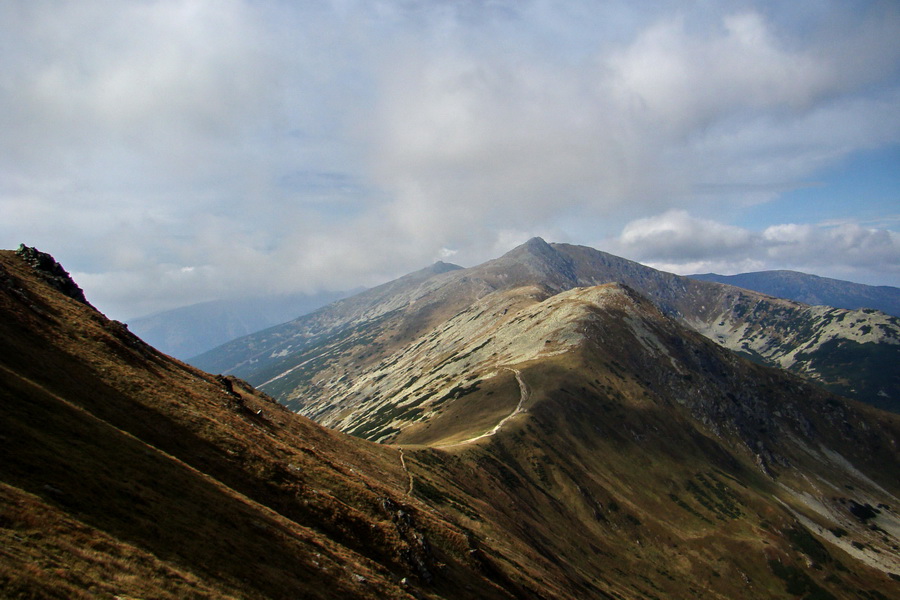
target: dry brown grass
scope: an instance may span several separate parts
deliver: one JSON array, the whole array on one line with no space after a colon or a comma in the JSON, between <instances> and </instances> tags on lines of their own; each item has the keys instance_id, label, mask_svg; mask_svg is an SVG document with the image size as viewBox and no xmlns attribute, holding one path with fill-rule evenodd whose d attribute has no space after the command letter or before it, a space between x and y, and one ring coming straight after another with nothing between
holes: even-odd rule
<instances>
[{"instance_id":1,"label":"dry brown grass","mask_svg":"<svg viewBox=\"0 0 900 600\"><path fill-rule=\"evenodd\" d=\"M254 597L409 597L400 581L405 577L413 588L425 585L409 555L413 532L400 530L383 500L389 499L414 519L414 533L427 536L442 576L423 593L466 597L465 588L492 590L487 596L509 597L470 568L459 528L405 495L408 480L393 450L330 432L287 411L238 381L229 384L161 355L91 309L51 292L8 252L0 260L5 275L0 294L0 359L0 440L12 459L0 463L0 477L12 490L82 524L105 544L76 543L47 521L36 526L47 545L43 552L62 565L91 563L121 574L65 569L52 562L4 560L5 576L27 595L39 580L43 589L81 589L84 594L113 594L102 582L142 581L146 589L124 590L128 595L158 597L195 595ZM161 568L129 569L118 557L121 547L152 557ZM43 548L31 538L11 538L24 557ZM173 587L174 575L184 574L185 582ZM181 593L194 581L199 592Z\"/></svg>"},{"instance_id":2,"label":"dry brown grass","mask_svg":"<svg viewBox=\"0 0 900 600\"><path fill-rule=\"evenodd\" d=\"M792 380L772 378L686 336L671 352L704 376L691 383L647 362L619 320L605 321L605 345L522 365L522 375L531 390L528 411L488 439L447 450L407 445L404 455L413 483L412 495L396 448L377 445L323 429L235 381L226 382L160 355L87 307L52 293L9 253L0 253L0 445L9 459L0 461L0 581L3 597L266 598L785 598L801 587L810 598L889 598L897 582L830 545L817 566L808 562L820 550L779 500L778 484L758 468L738 426L715 433L682 400L690 395L725 402L709 390L738 394L757 384L771 408L827 400ZM888 444L897 422L856 407L847 413L849 430L835 433L826 411L808 416L811 426L892 493L897 493L897 457ZM408 433L407 441L432 442L489 426L516 406L521 392L511 371L449 405L439 419ZM804 472L817 473L814 461L771 432L757 431L759 438ZM424 314L422 323L447 317L434 306ZM786 466L775 465L783 482L798 480Z\"/></svg>"}]
</instances>

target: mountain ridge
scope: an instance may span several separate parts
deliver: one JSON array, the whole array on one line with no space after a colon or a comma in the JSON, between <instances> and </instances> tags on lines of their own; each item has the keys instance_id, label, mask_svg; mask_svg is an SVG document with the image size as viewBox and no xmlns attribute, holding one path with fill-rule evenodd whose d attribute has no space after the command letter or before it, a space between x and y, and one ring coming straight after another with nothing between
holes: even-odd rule
<instances>
[{"instance_id":1,"label":"mountain ridge","mask_svg":"<svg viewBox=\"0 0 900 600\"><path fill-rule=\"evenodd\" d=\"M265 388L266 383L298 367L299 357L329 336L341 338L341 331L351 325L371 330L377 324L371 319L399 319L419 329L431 327L486 295L521 285L538 286L545 297L572 288L620 282L648 297L668 316L678 319L720 344L757 360L785 368L814 379L840 393L900 412L900 378L884 366L900 360L900 319L870 311L849 311L812 307L721 284L698 281L658 270L587 247L548 243L537 237L500 257L477 266L434 275L421 271L410 279L402 278L379 287L378 294L366 293L274 329L234 341L194 359L195 364L211 371L232 372ZM279 387L269 391L284 401L289 390ZM390 342L398 346L410 333L408 329ZM847 366L851 362L857 362L856 372ZM427 310L439 311L429 316Z\"/></svg>"},{"instance_id":2,"label":"mountain ridge","mask_svg":"<svg viewBox=\"0 0 900 600\"><path fill-rule=\"evenodd\" d=\"M500 587L484 576L468 557L465 533L452 523L437 517L419 500L406 495L408 476L394 448L371 445L327 430L287 410L238 379L212 376L164 355L134 336L122 323L106 319L92 307L56 293L35 270L10 252L0 252L0 412L0 441L13 458L0 465L2 505L0 579L4 593L75 598L118 595L169 598L368 597L408 598L419 585L438 597L474 597L463 584L497 599L520 596L517 584L507 581ZM442 562L440 579L432 586L436 562Z\"/></svg>"},{"instance_id":3,"label":"mountain ridge","mask_svg":"<svg viewBox=\"0 0 900 600\"><path fill-rule=\"evenodd\" d=\"M506 288L498 263L481 278L457 269L394 291L415 299L411 309L382 311L360 302L350 327L333 333L331 345L373 335L342 374L348 381L383 371L384 396L396 404L420 382L463 383L433 414L397 432L401 445L380 445L332 431L286 410L238 378L208 375L155 351L117 323L49 287L12 253L0 252L0 439L15 459L0 462L0 582L9 594L84 598L100 596L234 598L290 597L603 599L674 598L752 599L800 596L841 599L890 597L900 580L899 417L834 395L796 376L749 362L668 316L641 294L620 283L556 291L523 278ZM422 363L410 374L405 364L381 365L381 355L446 365L460 381L441 380L439 369ZM375 315L367 330L359 314ZM441 357L425 347L429 343L449 355ZM403 424L397 412L383 424Z\"/></svg>"},{"instance_id":4,"label":"mountain ridge","mask_svg":"<svg viewBox=\"0 0 900 600\"><path fill-rule=\"evenodd\" d=\"M723 283L756 291L777 297L789 299L811 305L825 305L838 308L853 309L872 308L896 317L900 316L900 288L889 286L872 286L787 270L776 270L736 274L727 276L713 273L689 275L694 279Z\"/></svg>"}]
</instances>

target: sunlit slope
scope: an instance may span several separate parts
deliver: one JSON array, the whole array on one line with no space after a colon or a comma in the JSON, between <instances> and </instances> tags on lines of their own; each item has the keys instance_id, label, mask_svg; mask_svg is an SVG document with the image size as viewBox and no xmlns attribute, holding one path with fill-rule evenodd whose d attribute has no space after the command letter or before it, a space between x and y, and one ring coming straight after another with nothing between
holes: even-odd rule
<instances>
[{"instance_id":1,"label":"sunlit slope","mask_svg":"<svg viewBox=\"0 0 900 600\"><path fill-rule=\"evenodd\" d=\"M318 389L332 393L334 378L351 377L391 363L413 346L427 343L463 311L473 310L489 296L519 288L533 287L533 296L541 301L566 290L615 283L626 285L654 303L664 313L722 345L760 362L802 374L834 391L895 412L900 411L900 372L893 367L900 363L900 320L873 310L851 311L804 305L729 286L672 275L586 247L547 243L537 238L495 260L467 269L434 268L417 272L278 327L234 341L197 359L196 364L214 372L234 373L252 382L293 408L317 418L326 416L305 406L320 405ZM514 302L504 310L519 310ZM456 380L448 389L466 383Z\"/></svg>"},{"instance_id":2,"label":"sunlit slope","mask_svg":"<svg viewBox=\"0 0 900 600\"><path fill-rule=\"evenodd\" d=\"M564 572L577 597L743 598L810 597L833 598L888 598L899 586L897 417L840 399L795 376L750 363L676 323L629 289L614 285L570 291L534 305L566 314L556 327L533 325L547 339L508 369L488 369L471 391L444 402L423 420L401 428L394 439L404 445L414 478L413 492L457 513L464 524L494 540L498 527L528 541L524 547L510 546L506 554L519 560L521 566L552 563L551 576ZM504 361L504 350L492 342L478 350ZM476 351L464 372L482 374ZM532 346L524 332L510 336L524 348Z\"/></svg>"}]
</instances>

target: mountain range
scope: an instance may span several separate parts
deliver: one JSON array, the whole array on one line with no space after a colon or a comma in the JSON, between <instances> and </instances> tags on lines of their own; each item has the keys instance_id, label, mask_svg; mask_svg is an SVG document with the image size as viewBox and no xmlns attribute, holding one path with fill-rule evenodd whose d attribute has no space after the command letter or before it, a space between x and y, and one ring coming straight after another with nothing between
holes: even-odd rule
<instances>
[{"instance_id":1,"label":"mountain range","mask_svg":"<svg viewBox=\"0 0 900 600\"><path fill-rule=\"evenodd\" d=\"M333 425L322 402L346 412L345 402L360 402L365 412L374 394L381 398L393 382L381 380L398 372L392 366L406 357L419 375L408 391L420 400L428 390L429 377L438 377L441 352L475 353L471 360L485 361L504 337L490 336L492 329L505 331L514 324L520 296L498 301L505 291L532 288L529 296L542 301L566 290L615 282L628 287L652 302L666 316L755 361L783 368L817 381L833 391L896 412L900 406L900 319L871 309L848 310L806 305L738 288L670 274L587 247L547 243L537 237L500 258L466 270L442 263L328 306L287 323L233 341L192 359L192 364L212 372L231 373L250 381L292 408ZM479 319L469 326L473 335L459 336L464 311L476 311ZM410 353L428 347L433 354L426 359ZM499 316L486 306L500 301ZM396 332L388 338L383 334L385 328ZM448 388L433 385L435 394ZM490 337L483 347L473 348Z\"/></svg>"},{"instance_id":2,"label":"mountain range","mask_svg":"<svg viewBox=\"0 0 900 600\"><path fill-rule=\"evenodd\" d=\"M212 375L166 356L92 308L59 264L33 249L0 253L0 441L8 458L0 463L0 589L11 598L504 598L549 599L745 598L874 599L895 598L900 587L900 416L834 394L806 377L747 358L727 347L730 339L808 339L809 373L818 365L813 339L783 321L808 319L811 331L849 343L889 345L891 318L875 312L825 312L726 286L677 278L588 249L535 240L472 270L440 264L331 305L289 324L243 339L255 351L244 359L229 345L218 355L266 380L260 385L333 429L296 414L234 375ZM623 280L603 281L610 268Z\"/></svg>"},{"instance_id":3,"label":"mountain range","mask_svg":"<svg viewBox=\"0 0 900 600\"><path fill-rule=\"evenodd\" d=\"M786 270L745 273L727 276L713 273L690 275L691 278L727 284L756 291L776 297L785 298L811 305L824 305L837 308L854 309L869 308L878 310L896 317L900 317L900 288L888 286L872 286Z\"/></svg>"}]
</instances>

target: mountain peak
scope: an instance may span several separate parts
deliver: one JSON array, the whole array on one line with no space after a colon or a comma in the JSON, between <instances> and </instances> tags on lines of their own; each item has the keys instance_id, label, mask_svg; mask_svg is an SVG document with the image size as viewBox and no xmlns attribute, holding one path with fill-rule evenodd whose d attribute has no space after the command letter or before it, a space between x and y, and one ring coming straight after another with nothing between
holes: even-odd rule
<instances>
[{"instance_id":1,"label":"mountain peak","mask_svg":"<svg viewBox=\"0 0 900 600\"><path fill-rule=\"evenodd\" d=\"M15 254L34 269L44 282L67 296L91 307L82 290L75 282L70 275L54 257L48 253L43 252L34 247L29 247L21 243Z\"/></svg>"},{"instance_id":2,"label":"mountain peak","mask_svg":"<svg viewBox=\"0 0 900 600\"><path fill-rule=\"evenodd\" d=\"M439 274L451 271L458 270L462 269L463 267L452 263L448 263L438 260L429 267L427 269L435 274Z\"/></svg>"},{"instance_id":3,"label":"mountain peak","mask_svg":"<svg viewBox=\"0 0 900 600\"><path fill-rule=\"evenodd\" d=\"M524 246L533 249L551 249L551 247L542 237L536 236L525 242Z\"/></svg>"},{"instance_id":4,"label":"mountain peak","mask_svg":"<svg viewBox=\"0 0 900 600\"><path fill-rule=\"evenodd\" d=\"M578 284L578 279L571 259L555 247L539 237L534 237L504 255L500 260L509 261L520 264L533 273L539 275L542 281L560 290L569 288Z\"/></svg>"},{"instance_id":5,"label":"mountain peak","mask_svg":"<svg viewBox=\"0 0 900 600\"><path fill-rule=\"evenodd\" d=\"M553 247L540 237L534 237L507 252L504 256L515 256L525 253L537 255L545 255L554 252Z\"/></svg>"},{"instance_id":6,"label":"mountain peak","mask_svg":"<svg viewBox=\"0 0 900 600\"><path fill-rule=\"evenodd\" d=\"M522 252L545 259L550 259L558 257L558 252L553 246L540 237L534 237L518 247Z\"/></svg>"}]
</instances>

